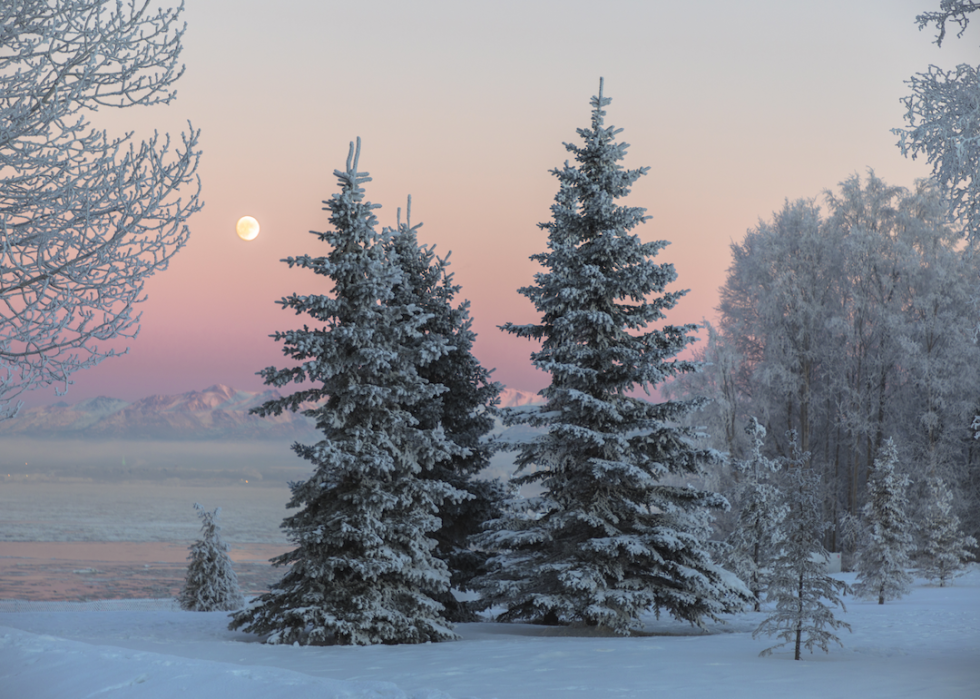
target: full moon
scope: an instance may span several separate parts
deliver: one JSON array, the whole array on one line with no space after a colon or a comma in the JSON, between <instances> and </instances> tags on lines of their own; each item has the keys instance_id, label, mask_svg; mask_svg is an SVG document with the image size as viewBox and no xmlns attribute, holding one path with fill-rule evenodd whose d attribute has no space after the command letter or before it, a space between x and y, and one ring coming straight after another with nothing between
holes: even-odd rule
<instances>
[{"instance_id":1,"label":"full moon","mask_svg":"<svg viewBox=\"0 0 980 699\"><path fill-rule=\"evenodd\" d=\"M250 241L256 238L260 231L260 227L258 221L254 218L250 216L243 216L238 221L236 225L236 231L238 236L243 240Z\"/></svg>"}]
</instances>

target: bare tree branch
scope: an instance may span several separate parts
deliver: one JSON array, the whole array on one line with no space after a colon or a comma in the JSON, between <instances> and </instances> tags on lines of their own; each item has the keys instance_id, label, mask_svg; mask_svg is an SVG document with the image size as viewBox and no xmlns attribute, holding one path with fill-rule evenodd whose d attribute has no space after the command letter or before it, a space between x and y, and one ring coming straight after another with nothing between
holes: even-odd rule
<instances>
[{"instance_id":1,"label":"bare tree branch","mask_svg":"<svg viewBox=\"0 0 980 699\"><path fill-rule=\"evenodd\" d=\"M926 12L917 16L916 20L920 30L934 23L939 31L935 42L940 48L946 34L946 21L952 22L960 27L956 37L962 37L969 23L969 14L980 9L980 3L969 0L941 0L939 12Z\"/></svg>"}]
</instances>

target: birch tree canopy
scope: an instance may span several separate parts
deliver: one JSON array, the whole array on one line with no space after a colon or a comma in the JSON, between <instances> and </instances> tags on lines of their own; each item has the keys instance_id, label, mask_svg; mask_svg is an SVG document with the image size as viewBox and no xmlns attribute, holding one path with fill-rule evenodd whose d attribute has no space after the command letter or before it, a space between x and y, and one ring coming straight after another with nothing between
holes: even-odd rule
<instances>
[{"instance_id":1,"label":"birch tree canopy","mask_svg":"<svg viewBox=\"0 0 980 699\"><path fill-rule=\"evenodd\" d=\"M185 26L179 22L183 7L150 10L148 2L113 3L106 0L17 0L0 4L0 419L15 414L24 391L55 384L66 390L72 374L117 353L103 343L116 338L135 338L141 317L134 307L146 298L142 288L146 279L163 268L188 239L187 219L202 206L197 170L199 133L191 127L176 140L156 133L146 141L137 141L130 132L115 137L92 127L89 117L98 109L140 107L171 103L183 67L178 63Z\"/></svg>"},{"instance_id":2,"label":"birch tree canopy","mask_svg":"<svg viewBox=\"0 0 980 699\"><path fill-rule=\"evenodd\" d=\"M907 81L912 93L901 100L907 111L905 117L908 128L897 128L892 130L899 138L898 145L904 155L914 158L922 154L932 167L932 175L950 202L950 216L961 223L971 238L980 238L980 97L980 67L969 64L960 64L948 71L931 64L925 72L915 74ZM939 11L926 12L915 17L920 30L934 24L938 32L935 41L940 48L947 35L947 23L957 25L956 38L962 37L970 21L970 14L980 9L980 3L969 0L941 0Z\"/></svg>"}]
</instances>

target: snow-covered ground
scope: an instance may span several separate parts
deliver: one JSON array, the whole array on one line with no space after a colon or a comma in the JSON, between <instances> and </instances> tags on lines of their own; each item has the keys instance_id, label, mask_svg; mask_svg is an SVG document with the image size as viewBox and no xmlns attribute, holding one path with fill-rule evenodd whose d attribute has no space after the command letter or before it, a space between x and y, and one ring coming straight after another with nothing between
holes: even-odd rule
<instances>
[{"instance_id":1,"label":"snow-covered ground","mask_svg":"<svg viewBox=\"0 0 980 699\"><path fill-rule=\"evenodd\" d=\"M645 635L626 638L590 635L583 630L489 623L460 625L461 641L419 646L367 647L288 647L263 645L253 636L227 630L227 614L180 612L169 601L127 600L100 603L0 602L0 695L3 699L148 698L325 699L330 697L394 699L479 698L519 699L634 697L722 697L729 699L769 697L977 699L980 695L980 567L975 566L949 588L938 588L918 579L910 596L883 606L848 597L846 619L854 633L843 632L844 647L792 661L791 649L781 649L768 659L757 656L773 639L750 637L763 614L742 614L704 634L666 619L649 619ZM853 583L852 573L841 577Z\"/></svg>"}]
</instances>

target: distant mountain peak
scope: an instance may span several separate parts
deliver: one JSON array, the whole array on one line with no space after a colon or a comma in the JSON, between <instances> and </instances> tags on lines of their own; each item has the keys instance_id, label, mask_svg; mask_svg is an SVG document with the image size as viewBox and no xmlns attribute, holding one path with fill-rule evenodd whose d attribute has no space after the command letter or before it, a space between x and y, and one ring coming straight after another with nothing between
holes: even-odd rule
<instances>
[{"instance_id":1,"label":"distant mountain peak","mask_svg":"<svg viewBox=\"0 0 980 699\"><path fill-rule=\"evenodd\" d=\"M500 407L506 408L511 407L517 407L531 405L542 405L546 402L544 398L537 393L506 387L500 392Z\"/></svg>"},{"instance_id":2,"label":"distant mountain peak","mask_svg":"<svg viewBox=\"0 0 980 699\"><path fill-rule=\"evenodd\" d=\"M303 415L288 413L264 419L251 414L249 410L279 395L273 391L256 392L240 391L222 384L216 384L201 391L191 391L176 395L153 395L131 403L103 396L84 400L72 405L63 403L23 410L16 418L0 422L0 435L19 435L49 438L98 438L179 440L196 439L228 439L301 438L313 432L313 423Z\"/></svg>"},{"instance_id":3,"label":"distant mountain peak","mask_svg":"<svg viewBox=\"0 0 980 699\"><path fill-rule=\"evenodd\" d=\"M0 421L0 435L20 435L41 438L148 439L159 440L286 439L301 440L311 438L315 433L315 422L300 413L284 412L277 416L259 417L250 413L251 409L281 396L274 388L259 392L242 391L222 384L215 384L200 391L190 391L175 395L152 395L130 403L118 399L102 396L83 400L73 405L62 402L53 405L26 409L13 419ZM501 407L516 407L542 404L545 400L535 393L505 387L501 393Z\"/></svg>"},{"instance_id":4,"label":"distant mountain peak","mask_svg":"<svg viewBox=\"0 0 980 699\"><path fill-rule=\"evenodd\" d=\"M77 403L73 406L63 402L56 403L53 407L59 407L85 411L86 412L114 412L129 405L126 401L104 396L100 396L94 398L86 399Z\"/></svg>"}]
</instances>

